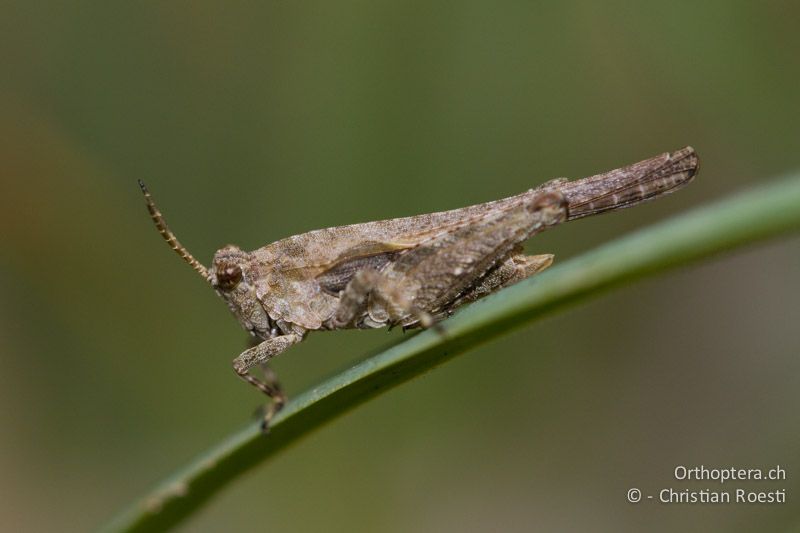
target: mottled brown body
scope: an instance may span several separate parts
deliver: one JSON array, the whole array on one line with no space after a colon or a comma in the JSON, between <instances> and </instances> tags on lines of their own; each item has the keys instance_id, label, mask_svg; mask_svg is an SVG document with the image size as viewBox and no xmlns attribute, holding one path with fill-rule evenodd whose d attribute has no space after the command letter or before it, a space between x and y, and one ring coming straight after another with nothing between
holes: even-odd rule
<instances>
[{"instance_id":1,"label":"mottled brown body","mask_svg":"<svg viewBox=\"0 0 800 533\"><path fill-rule=\"evenodd\" d=\"M513 197L449 211L317 230L285 238L248 253L231 244L218 251L209 270L194 259L169 230L144 185L140 183L156 226L173 249L212 285L242 325L259 343L236 358L233 364L237 374L273 399L265 415L264 428L286 399L271 372L264 366L271 358L304 338L308 331L392 326L427 327L450 315L459 306L475 300L547 268L552 263L553 255L524 256L521 244L534 235L561 222L634 205L685 186L697 172L698 159L693 149L688 147L609 172L575 181L559 178ZM266 380L255 379L248 371L257 364L265 368Z\"/></svg>"}]
</instances>

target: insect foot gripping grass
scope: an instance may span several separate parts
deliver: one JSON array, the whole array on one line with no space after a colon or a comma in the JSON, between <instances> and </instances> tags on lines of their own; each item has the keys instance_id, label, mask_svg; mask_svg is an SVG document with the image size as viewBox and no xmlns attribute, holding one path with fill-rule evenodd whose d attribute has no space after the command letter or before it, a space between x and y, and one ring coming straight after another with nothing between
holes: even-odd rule
<instances>
[{"instance_id":1,"label":"insect foot gripping grass","mask_svg":"<svg viewBox=\"0 0 800 533\"><path fill-rule=\"evenodd\" d=\"M404 328L429 327L452 314L460 306L476 300L546 269L553 262L553 254L525 255L521 245L535 234L565 221L632 206L677 190L689 183L698 171L698 158L691 146L608 172L573 181L560 177L516 196L450 211L322 229L288 237L248 253L231 244L217 251L209 268L202 265L182 246L167 225L144 183L139 182L152 219L164 239L224 300L241 325L258 341L232 361L236 374L271 398L263 419L263 429L267 431L271 419L287 400L274 374L266 367L269 360L305 338L309 331L400 326ZM250 370L257 365L264 371L261 379L251 375Z\"/></svg>"}]
</instances>

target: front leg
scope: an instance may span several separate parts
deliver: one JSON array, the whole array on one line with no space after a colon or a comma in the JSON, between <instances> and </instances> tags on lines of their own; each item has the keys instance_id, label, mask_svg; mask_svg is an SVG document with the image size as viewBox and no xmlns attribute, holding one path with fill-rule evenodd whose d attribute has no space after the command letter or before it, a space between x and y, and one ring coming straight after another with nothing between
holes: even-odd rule
<instances>
[{"instance_id":1,"label":"front leg","mask_svg":"<svg viewBox=\"0 0 800 533\"><path fill-rule=\"evenodd\" d=\"M264 365L272 358L302 340L303 336L293 333L265 340L259 344L244 351L233 362L233 367L239 377L257 388L272 400L266 408L262 424L263 431L267 433L270 419L282 408L286 401L286 396L282 391L276 379L269 379L270 383L259 380L249 374L249 370L256 365Z\"/></svg>"}]
</instances>

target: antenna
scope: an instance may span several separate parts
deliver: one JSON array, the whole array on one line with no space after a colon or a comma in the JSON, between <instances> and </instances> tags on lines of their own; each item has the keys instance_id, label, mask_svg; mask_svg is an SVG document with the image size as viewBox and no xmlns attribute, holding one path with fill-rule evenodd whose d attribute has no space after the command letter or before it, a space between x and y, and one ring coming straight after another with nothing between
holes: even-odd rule
<instances>
[{"instance_id":1,"label":"antenna","mask_svg":"<svg viewBox=\"0 0 800 533\"><path fill-rule=\"evenodd\" d=\"M197 272L206 280L208 275L207 268L197 261L179 241L167 225L161 213L155 205L150 193L143 181L139 178L138 182L146 200L149 213L159 232L172 249Z\"/></svg>"}]
</instances>

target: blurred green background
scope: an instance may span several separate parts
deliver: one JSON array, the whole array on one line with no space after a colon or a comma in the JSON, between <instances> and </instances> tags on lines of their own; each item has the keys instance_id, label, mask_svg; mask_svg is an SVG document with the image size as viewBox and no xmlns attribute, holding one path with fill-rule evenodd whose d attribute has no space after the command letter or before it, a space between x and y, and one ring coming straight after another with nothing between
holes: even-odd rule
<instances>
[{"instance_id":1,"label":"blurred green background","mask_svg":"<svg viewBox=\"0 0 800 533\"><path fill-rule=\"evenodd\" d=\"M229 361L245 347L245 335L218 298L160 239L147 216L135 179L145 178L172 227L197 258L208 263L214 250L231 241L248 249L313 228L448 209L514 194L556 176L582 177L691 144L703 159L700 177L686 190L654 204L569 224L530 241L530 252L554 252L559 261L638 228L800 167L800 5L796 2L206 2L10 2L0 6L0 160L2 167L0 266L0 528L4 531L85 531L102 523L160 479L248 421L261 396L234 377ZM233 485L182 527L182 531L753 531L781 531L799 524L800 382L799 238L791 237L633 285L483 346L339 419ZM788 489L787 505L675 506L625 502L627 488L721 488L675 481L671 472L677 464L742 467L784 465L789 477L784 483L744 483L744 488ZM316 334L274 363L291 396L403 334L381 331Z\"/></svg>"}]
</instances>

